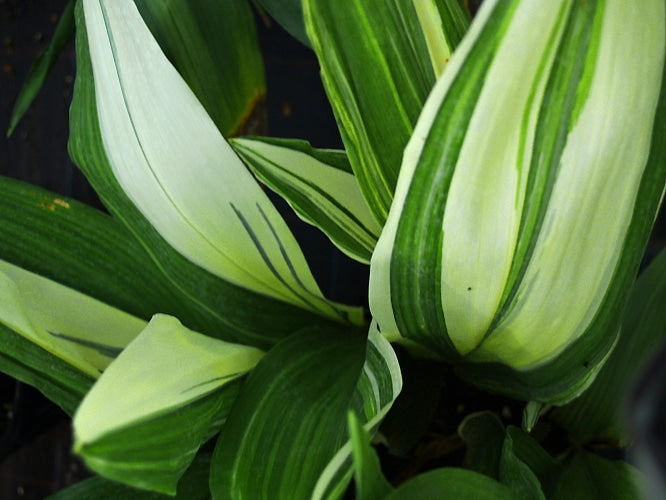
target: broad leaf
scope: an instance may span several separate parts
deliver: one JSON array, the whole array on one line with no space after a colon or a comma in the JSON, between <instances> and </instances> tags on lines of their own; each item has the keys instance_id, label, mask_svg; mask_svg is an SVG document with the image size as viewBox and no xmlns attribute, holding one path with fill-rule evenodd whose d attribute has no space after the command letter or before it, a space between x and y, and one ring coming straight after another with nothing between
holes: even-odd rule
<instances>
[{"instance_id":1,"label":"broad leaf","mask_svg":"<svg viewBox=\"0 0 666 500\"><path fill-rule=\"evenodd\" d=\"M168 280L192 303L206 312L215 324L215 328L206 328L203 333L230 340L266 347L298 328L311 323L316 316L296 306L255 293L231 283L198 266L175 250L136 207L120 186L109 162L100 129L98 118L95 89L84 20L83 4L77 10L77 62L78 68L71 114L70 154L87 176L106 205L129 229L148 251ZM179 167L177 179L187 179L189 184L195 191L192 196L199 194L192 177L186 164ZM124 8L132 9L124 2L113 3L113 9ZM190 94L190 104L202 114ZM173 97L168 96L169 104L159 104L167 110ZM236 184L228 187L240 195ZM187 150L194 154L198 153L187 144ZM165 67L164 56L160 54L161 65ZM187 93L182 84L177 84L182 91ZM238 217L235 212L231 216L238 222ZM142 28L146 39L152 39ZM218 144L224 140L219 137L215 140ZM359 314L355 313L355 320L359 321ZM219 216L208 221L217 221ZM254 246L255 256L258 249ZM265 262L260 266L265 268Z\"/></svg>"},{"instance_id":2,"label":"broad leaf","mask_svg":"<svg viewBox=\"0 0 666 500\"><path fill-rule=\"evenodd\" d=\"M348 1L342 10L338 2L327 0L307 0L303 3L306 28L321 66L322 79L334 112L350 161L363 193L377 221L383 225L388 213L399 172L402 155L427 96L453 50L467 28L467 20L457 0L429 0L418 2L409 0L375 1Z\"/></svg>"},{"instance_id":3,"label":"broad leaf","mask_svg":"<svg viewBox=\"0 0 666 500\"><path fill-rule=\"evenodd\" d=\"M307 142L301 141L264 138L241 138L230 141L235 150L260 179L289 202L292 207L303 220L321 229L339 249L352 258L364 263L368 263L381 230L371 214L350 167L345 152L313 149Z\"/></svg>"},{"instance_id":4,"label":"broad leaf","mask_svg":"<svg viewBox=\"0 0 666 500\"><path fill-rule=\"evenodd\" d=\"M637 500L642 497L640 489L641 475L639 471L624 461L612 461L600 457L581 449L568 458L566 465L559 482L557 490L552 498L556 500L586 500L592 498L602 498L610 500Z\"/></svg>"},{"instance_id":5,"label":"broad leaf","mask_svg":"<svg viewBox=\"0 0 666 500\"><path fill-rule=\"evenodd\" d=\"M634 378L657 348L664 341L666 334L666 316L663 312L666 308L666 252L662 252L639 277L632 290L623 321L619 342L610 357L589 389L578 398L564 407L556 408L549 416L566 430L571 438L582 444L594 438L606 439L624 445L629 443L630 438L624 425L623 412L628 390Z\"/></svg>"},{"instance_id":6,"label":"broad leaf","mask_svg":"<svg viewBox=\"0 0 666 500\"><path fill-rule=\"evenodd\" d=\"M257 349L213 339L186 329L174 318L157 314L141 333L106 370L84 399L74 417L75 450L92 470L104 476L134 486L170 494L175 494L177 481L190 464L200 445L218 431L238 390L236 380L253 367L264 354Z\"/></svg>"},{"instance_id":7,"label":"broad leaf","mask_svg":"<svg viewBox=\"0 0 666 500\"><path fill-rule=\"evenodd\" d=\"M37 96L61 52L73 37L75 29L74 14L74 0L70 0L61 14L53 36L46 49L34 61L18 96L11 115L9 127L7 131L7 138L11 135L23 116Z\"/></svg>"},{"instance_id":8,"label":"broad leaf","mask_svg":"<svg viewBox=\"0 0 666 500\"><path fill-rule=\"evenodd\" d=\"M441 468L420 474L406 482L391 494L387 496L385 500L411 500L419 498L452 498L464 500L507 500L515 498L507 487L493 479L480 473L464 469L452 468Z\"/></svg>"},{"instance_id":9,"label":"broad leaf","mask_svg":"<svg viewBox=\"0 0 666 500\"><path fill-rule=\"evenodd\" d=\"M174 65L192 90L224 137L237 134L244 129L256 106L265 96L264 70L250 3L246 0L226 0L222 2L193 2L185 0L169 0L165 1L137 0L136 4L144 20L167 57Z\"/></svg>"},{"instance_id":10,"label":"broad leaf","mask_svg":"<svg viewBox=\"0 0 666 500\"><path fill-rule=\"evenodd\" d=\"M616 3L523 2L484 2L471 27L430 96L405 153L394 203L371 262L370 307L384 334L395 341L405 338L423 345L447 359L470 361L457 364L458 373L475 384L520 398L561 404L575 397L590 384L614 345L620 316L666 182L663 142L659 139L664 115L658 107L662 82L664 47L664 4L656 0L635 9ZM621 59L637 64L630 70L615 63ZM644 58L632 57L636 50L646 54Z\"/></svg>"},{"instance_id":11,"label":"broad leaf","mask_svg":"<svg viewBox=\"0 0 666 500\"><path fill-rule=\"evenodd\" d=\"M326 498L340 496L351 478L351 446L346 425L346 416L349 409L354 409L368 428L376 427L399 391L400 381L395 358L389 345L380 337L371 334L372 340L366 345L365 335L332 328L313 327L296 333L273 348L249 375L236 401L216 447L211 474L211 489L215 498Z\"/></svg>"},{"instance_id":12,"label":"broad leaf","mask_svg":"<svg viewBox=\"0 0 666 500\"><path fill-rule=\"evenodd\" d=\"M210 496L208 481L211 459L210 453L198 455L178 483L177 492L175 497L131 487L115 481L105 479L99 476L83 480L48 497L47 500L89 500L93 498L102 498L106 500L164 500L168 499L177 500L208 500Z\"/></svg>"}]
</instances>

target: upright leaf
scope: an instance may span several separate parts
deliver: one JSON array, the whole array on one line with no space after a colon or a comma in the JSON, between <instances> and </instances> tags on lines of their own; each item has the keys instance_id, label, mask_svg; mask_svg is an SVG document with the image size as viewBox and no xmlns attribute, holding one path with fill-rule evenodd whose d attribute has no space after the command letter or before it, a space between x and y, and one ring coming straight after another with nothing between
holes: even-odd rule
<instances>
[{"instance_id":1,"label":"upright leaf","mask_svg":"<svg viewBox=\"0 0 666 500\"><path fill-rule=\"evenodd\" d=\"M361 423L353 412L348 413L348 425L352 443L356 497L359 500L381 500L394 489L388 482L382 473L379 458L370 443L371 437L363 427Z\"/></svg>"},{"instance_id":2,"label":"upright leaf","mask_svg":"<svg viewBox=\"0 0 666 500\"><path fill-rule=\"evenodd\" d=\"M185 0L170 0L157 2L149 0L138 0L136 4L144 20L167 57L174 65L192 90L222 134L226 137L237 134L241 131L259 103L265 96L264 70L252 11L248 0L228 0L221 2L193 2Z\"/></svg>"},{"instance_id":3,"label":"upright leaf","mask_svg":"<svg viewBox=\"0 0 666 500\"><path fill-rule=\"evenodd\" d=\"M427 96L444 64L467 28L467 20L457 0L433 0L349 1L342 10L338 2L326 0L305 0L303 4L306 28L320 63L323 82L329 97L350 161L363 193L377 221L383 225L389 210L399 172L402 155Z\"/></svg>"},{"instance_id":4,"label":"upright leaf","mask_svg":"<svg viewBox=\"0 0 666 500\"><path fill-rule=\"evenodd\" d=\"M62 51L72 38L75 30L74 13L74 0L70 0L66 5L61 14L53 36L46 49L34 61L18 96L11 115L9 127L7 131L7 137L11 136L15 128L38 94Z\"/></svg>"},{"instance_id":5,"label":"upright leaf","mask_svg":"<svg viewBox=\"0 0 666 500\"><path fill-rule=\"evenodd\" d=\"M394 203L371 262L370 307L383 332L394 340L405 338L423 345L447 359L458 361L458 373L476 384L520 398L561 404L577 396L593 379L614 346L619 318L666 183L663 141L659 137L663 127L664 2L642 2L640 9L618 2L522 2L485 2L427 102L404 157ZM618 61L632 61L631 69Z\"/></svg>"},{"instance_id":6,"label":"upright leaf","mask_svg":"<svg viewBox=\"0 0 666 500\"><path fill-rule=\"evenodd\" d=\"M254 348L224 342L187 330L173 317L156 315L141 333L106 370L82 402L74 417L74 449L92 470L104 476L133 486L175 495L177 481L190 464L200 445L218 431L238 390L238 384L232 383L253 367L264 353Z\"/></svg>"},{"instance_id":7,"label":"upright leaf","mask_svg":"<svg viewBox=\"0 0 666 500\"><path fill-rule=\"evenodd\" d=\"M83 3L77 9L77 60L78 68L71 114L70 154L87 176L106 205L129 229L148 251L168 280L198 308L203 309L216 324L215 328L203 330L206 334L266 347L298 328L313 321L315 315L297 306L256 293L227 281L200 267L174 249L137 208L120 186L109 161L100 129L95 90L85 25ZM171 180L186 179L194 192L189 195L199 197L198 181L195 186L188 163L177 166L178 174ZM201 118L203 112L190 93L189 101ZM111 4L113 9L133 9L123 1ZM182 80L170 70L173 80L182 82L175 85L187 94L189 90L183 88ZM224 190L232 190L240 197L242 193L235 182ZM210 134L216 135L213 124L202 117ZM199 154L189 143L183 153ZM159 105L168 110L173 98L162 93L170 101ZM239 216L233 211L231 224L240 224ZM220 177L215 183L226 182L217 171L207 175ZM244 167L240 165L241 178L248 180ZM219 220L210 212L207 224ZM147 39L151 39L144 26L141 31ZM161 66L166 66L164 56L160 54ZM219 145L223 138L216 136L215 143ZM255 245L252 253L256 256L258 251ZM269 231L274 246L277 242ZM152 84L159 85L159 80L152 80ZM200 247L191 247L197 254ZM234 159L231 167L241 160ZM97 26L105 33L106 27ZM100 8L98 4L91 3L93 7ZM209 258L217 254L206 253ZM356 311L355 322L360 319ZM225 237L223 241L234 243ZM265 260L260 267L266 268ZM244 202L252 203L250 197ZM255 214L259 207L253 206ZM203 248L211 248L206 243ZM278 259L285 263L281 255ZM98 37L103 34L96 31Z\"/></svg>"},{"instance_id":8,"label":"upright leaf","mask_svg":"<svg viewBox=\"0 0 666 500\"><path fill-rule=\"evenodd\" d=\"M366 203L344 152L329 150L316 150L303 141L262 138L240 138L230 141L235 150L261 180L287 200L301 218L322 230L341 251L361 262L368 263L381 229L374 219Z\"/></svg>"}]
</instances>

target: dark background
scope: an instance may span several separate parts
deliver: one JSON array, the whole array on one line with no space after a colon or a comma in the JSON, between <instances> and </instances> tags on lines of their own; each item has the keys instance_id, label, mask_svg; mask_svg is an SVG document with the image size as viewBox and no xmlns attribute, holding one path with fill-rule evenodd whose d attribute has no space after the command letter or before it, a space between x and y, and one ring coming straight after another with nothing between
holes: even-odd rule
<instances>
[{"instance_id":1,"label":"dark background","mask_svg":"<svg viewBox=\"0 0 666 500\"><path fill-rule=\"evenodd\" d=\"M66 47L36 100L10 138L4 138L16 98L32 62L48 43L67 0L0 0L0 174L29 182L102 208L94 192L67 155L68 113L76 70L73 41ZM32 388L0 374L0 499L39 499L88 475L83 466L70 454L71 438L69 419L61 411ZM277 25L257 15L257 24L266 68L268 131L271 135L307 139L316 147L338 148L342 146L334 119L320 80L317 62L313 52L293 39ZM322 234L298 220L282 200L274 198L302 246L323 291L332 298L362 305L367 299L367 267L352 262L333 247Z\"/></svg>"}]
</instances>

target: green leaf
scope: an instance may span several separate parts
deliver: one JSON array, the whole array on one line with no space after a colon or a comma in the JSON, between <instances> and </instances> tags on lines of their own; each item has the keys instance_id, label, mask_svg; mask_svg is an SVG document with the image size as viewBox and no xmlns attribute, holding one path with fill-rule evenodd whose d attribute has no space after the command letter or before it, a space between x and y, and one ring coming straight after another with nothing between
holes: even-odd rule
<instances>
[{"instance_id":1,"label":"green leaf","mask_svg":"<svg viewBox=\"0 0 666 500\"><path fill-rule=\"evenodd\" d=\"M208 500L210 496L208 481L211 459L211 454L199 454L179 481L175 497L147 491L131 487L115 481L111 481L98 476L86 479L74 485L59 491L53 495L46 498L49 500L89 500L93 498L103 498L107 500L162 500L166 499L181 500Z\"/></svg>"},{"instance_id":2,"label":"green leaf","mask_svg":"<svg viewBox=\"0 0 666 500\"><path fill-rule=\"evenodd\" d=\"M318 316L293 305L252 292L221 279L210 272L199 267L176 251L139 211L118 184L108 160L99 126L95 91L84 20L83 5L79 4L76 13L79 26L77 30L77 75L71 113L70 155L83 171L110 211L127 226L131 233L144 247L169 282L183 295L190 306L205 313L215 327L200 329L203 333L227 340L240 342L266 348L281 338L315 320ZM360 313L356 310L352 315L354 321L360 321ZM186 170L179 178L190 178Z\"/></svg>"},{"instance_id":3,"label":"green leaf","mask_svg":"<svg viewBox=\"0 0 666 500\"><path fill-rule=\"evenodd\" d=\"M666 252L662 251L639 277L634 286L625 313L619 340L616 347L590 388L579 397L567 405L556 409L550 414L550 418L566 429L570 437L580 443L585 443L596 437L617 442L622 445L629 444L630 438L623 421L623 407L629 387L636 375L663 341L666 333L666 317L663 313L666 307Z\"/></svg>"},{"instance_id":4,"label":"green leaf","mask_svg":"<svg viewBox=\"0 0 666 500\"><path fill-rule=\"evenodd\" d=\"M579 450L573 454L566 465L558 484L558 488L552 499L557 500L586 500L592 498L602 498L610 500L637 500L641 498L639 487L641 483L641 477L639 471L623 461L612 461L604 459L584 450Z\"/></svg>"},{"instance_id":5,"label":"green leaf","mask_svg":"<svg viewBox=\"0 0 666 500\"><path fill-rule=\"evenodd\" d=\"M302 0L256 0L282 27L294 37L309 48L311 45L306 33L303 19Z\"/></svg>"},{"instance_id":6,"label":"green leaf","mask_svg":"<svg viewBox=\"0 0 666 500\"><path fill-rule=\"evenodd\" d=\"M515 498L506 486L485 475L470 470L453 468L442 468L423 473L411 479L402 485L395 491L386 497L386 500L412 500L418 498L453 498L463 500L507 500Z\"/></svg>"},{"instance_id":7,"label":"green leaf","mask_svg":"<svg viewBox=\"0 0 666 500\"><path fill-rule=\"evenodd\" d=\"M130 0L97 1L83 1L93 71L100 131L112 174L135 206L167 242L190 261L229 282L338 320L342 315L324 300L298 244L283 219L217 129L196 97L166 58Z\"/></svg>"},{"instance_id":8,"label":"green leaf","mask_svg":"<svg viewBox=\"0 0 666 500\"><path fill-rule=\"evenodd\" d=\"M542 490L539 480L531 468L515 454L513 440L510 434L506 433L501 451L501 457L499 465L499 478L501 483L506 485L512 492L515 498L528 499L545 500L545 496Z\"/></svg>"},{"instance_id":9,"label":"green leaf","mask_svg":"<svg viewBox=\"0 0 666 500\"><path fill-rule=\"evenodd\" d=\"M527 465L537 478L543 492L547 498L551 498L553 494L562 471L561 465L553 458L549 454L533 437L519 428L513 426L509 426L506 431L507 439L511 439L511 447L513 455L522 462Z\"/></svg>"},{"instance_id":10,"label":"green leaf","mask_svg":"<svg viewBox=\"0 0 666 500\"><path fill-rule=\"evenodd\" d=\"M371 331L369 343L358 331L348 331L326 327L313 327L294 334L271 349L247 378L224 427L214 453L211 477L211 489L215 498L330 498L342 495L351 476L351 444L348 439L346 416L349 409L353 409L367 428L375 429L387 411L400 389L400 378L396 360L390 346L381 337Z\"/></svg>"},{"instance_id":11,"label":"green leaf","mask_svg":"<svg viewBox=\"0 0 666 500\"><path fill-rule=\"evenodd\" d=\"M466 446L465 454L462 465L466 468L499 480L500 464L502 457L502 449L505 439L505 432L503 424L497 416L490 412L485 411L468 415L459 426L458 432Z\"/></svg>"},{"instance_id":12,"label":"green leaf","mask_svg":"<svg viewBox=\"0 0 666 500\"><path fill-rule=\"evenodd\" d=\"M177 481L190 464L200 445L218 431L238 390L237 380L258 362L263 353L255 348L224 342L201 335L185 328L173 317L156 315L141 333L106 370L83 400L74 417L74 449L92 470L104 476L133 486L175 495Z\"/></svg>"},{"instance_id":13,"label":"green leaf","mask_svg":"<svg viewBox=\"0 0 666 500\"><path fill-rule=\"evenodd\" d=\"M265 98L264 69L251 7L247 0L227 0L223 2L192 2L185 0L152 1L142 0L136 2L142 17L167 57L173 64L192 90L224 137L235 135L242 131L258 102Z\"/></svg>"},{"instance_id":14,"label":"green leaf","mask_svg":"<svg viewBox=\"0 0 666 500\"><path fill-rule=\"evenodd\" d=\"M306 0L303 4L306 28L320 63L323 82L333 109L352 167L371 210L380 225L384 223L393 197L403 152L425 101L440 71L467 27L467 21L457 1L433 0L414 2L410 0L374 1L350 1L340 10L338 1Z\"/></svg>"},{"instance_id":15,"label":"green leaf","mask_svg":"<svg viewBox=\"0 0 666 500\"><path fill-rule=\"evenodd\" d=\"M64 286L1 260L0 262L0 322L91 377L97 377L120 352L145 327L146 322Z\"/></svg>"},{"instance_id":16,"label":"green leaf","mask_svg":"<svg viewBox=\"0 0 666 500\"><path fill-rule=\"evenodd\" d=\"M74 1L70 0L61 14L53 36L46 49L36 58L31 67L13 108L7 133L7 138L11 135L21 119L36 97L63 49L73 37L75 29L74 14Z\"/></svg>"},{"instance_id":17,"label":"green leaf","mask_svg":"<svg viewBox=\"0 0 666 500\"><path fill-rule=\"evenodd\" d=\"M663 113L657 110L662 82L664 46L664 5L657 0L625 11L621 4L549 2L545 4L525 0L518 2L485 2L430 96L405 153L395 200L371 262L370 307L384 334L397 341L403 338L422 344L446 359L467 361L456 365L458 374L477 385L518 398L561 404L574 398L590 384L614 345L620 315L639 262L666 182L664 152L659 138L650 146L650 136L662 130ZM619 59L632 61L631 71L614 63ZM646 55L638 60L632 56L637 50Z\"/></svg>"},{"instance_id":18,"label":"green leaf","mask_svg":"<svg viewBox=\"0 0 666 500\"><path fill-rule=\"evenodd\" d=\"M356 498L359 500L381 500L393 490L393 488L383 475L379 458L371 445L371 436L367 433L362 424L353 412L348 412L348 425L352 443L354 470L354 477L356 488Z\"/></svg>"},{"instance_id":19,"label":"green leaf","mask_svg":"<svg viewBox=\"0 0 666 500\"><path fill-rule=\"evenodd\" d=\"M231 141L231 145L262 182L286 199L301 219L321 229L339 249L352 258L368 264L381 229L372 216L360 190L344 152L329 150L315 150L305 141L264 138L240 138Z\"/></svg>"}]
</instances>

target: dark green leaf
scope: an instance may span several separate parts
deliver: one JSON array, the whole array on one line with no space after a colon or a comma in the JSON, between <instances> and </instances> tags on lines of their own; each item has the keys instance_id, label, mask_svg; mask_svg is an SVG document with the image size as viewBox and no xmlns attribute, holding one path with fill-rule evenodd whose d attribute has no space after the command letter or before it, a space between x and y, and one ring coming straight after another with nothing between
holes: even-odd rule
<instances>
[{"instance_id":1,"label":"dark green leaf","mask_svg":"<svg viewBox=\"0 0 666 500\"><path fill-rule=\"evenodd\" d=\"M583 450L579 450L569 459L560 478L553 500L586 500L594 498L602 498L606 500L637 500L641 498L639 487L641 482L640 472L624 461L613 461L602 458Z\"/></svg>"},{"instance_id":2,"label":"dark green leaf","mask_svg":"<svg viewBox=\"0 0 666 500\"><path fill-rule=\"evenodd\" d=\"M248 0L227 0L219 2L193 2L186 0L175 0L161 1L141 0L136 3L143 18L165 53L188 84L225 137L240 133L257 104L265 98L264 70L251 9Z\"/></svg>"},{"instance_id":3,"label":"dark green leaf","mask_svg":"<svg viewBox=\"0 0 666 500\"><path fill-rule=\"evenodd\" d=\"M371 445L371 437L364 428L362 424L353 412L348 412L348 425L352 443L354 470L354 476L356 488L356 498L359 500L380 500L390 493L393 489L384 476L381 469L379 458Z\"/></svg>"},{"instance_id":4,"label":"dark green leaf","mask_svg":"<svg viewBox=\"0 0 666 500\"><path fill-rule=\"evenodd\" d=\"M308 0L303 3L306 27L321 66L322 76L353 169L372 212L380 224L384 223L391 203L404 150L426 98L444 64L466 28L466 20L457 1L415 2L408 0L376 1L349 1L342 10L336 1ZM462 21L462 26L452 21L451 16Z\"/></svg>"},{"instance_id":5,"label":"dark green leaf","mask_svg":"<svg viewBox=\"0 0 666 500\"><path fill-rule=\"evenodd\" d=\"M515 498L507 487L491 478L480 473L464 469L450 468L443 468L423 473L408 481L391 494L387 496L385 500L404 500L446 498L465 500L507 500Z\"/></svg>"},{"instance_id":6,"label":"dark green leaf","mask_svg":"<svg viewBox=\"0 0 666 500\"><path fill-rule=\"evenodd\" d=\"M347 439L346 416L365 360L366 338L357 331L349 332L340 329L311 327L290 336L271 349L250 374L243 385L221 434L214 453L211 477L211 489L214 498L310 498L320 476L332 458Z\"/></svg>"},{"instance_id":7,"label":"dark green leaf","mask_svg":"<svg viewBox=\"0 0 666 500\"><path fill-rule=\"evenodd\" d=\"M301 0L256 0L284 29L306 46L310 47L311 45L306 33L303 18L302 4Z\"/></svg>"},{"instance_id":8,"label":"dark green leaf","mask_svg":"<svg viewBox=\"0 0 666 500\"><path fill-rule=\"evenodd\" d=\"M499 478L500 482L508 487L516 498L525 499L546 500L538 478L528 465L517 456L514 450L513 438L507 433L506 433L501 452L501 457L499 467Z\"/></svg>"},{"instance_id":9,"label":"dark green leaf","mask_svg":"<svg viewBox=\"0 0 666 500\"><path fill-rule=\"evenodd\" d=\"M89 500L93 498L102 498L106 500L163 500L167 499L180 500L205 500L211 498L208 486L208 481L211 459L211 454L199 454L185 474L180 479L175 497L138 489L97 476L87 479L60 491L48 497L48 500Z\"/></svg>"},{"instance_id":10,"label":"dark green leaf","mask_svg":"<svg viewBox=\"0 0 666 500\"><path fill-rule=\"evenodd\" d=\"M19 122L36 97L62 50L69 42L74 34L75 29L74 14L74 0L70 0L61 14L52 39L46 49L36 59L30 69L14 106L10 120L10 124L7 133L7 138L11 135Z\"/></svg>"},{"instance_id":11,"label":"dark green leaf","mask_svg":"<svg viewBox=\"0 0 666 500\"><path fill-rule=\"evenodd\" d=\"M458 431L466 446L465 456L462 465L466 468L496 479L500 478L500 463L502 459L502 449L505 438L504 426L496 415L490 412L481 412L467 416L461 424Z\"/></svg>"}]
</instances>

